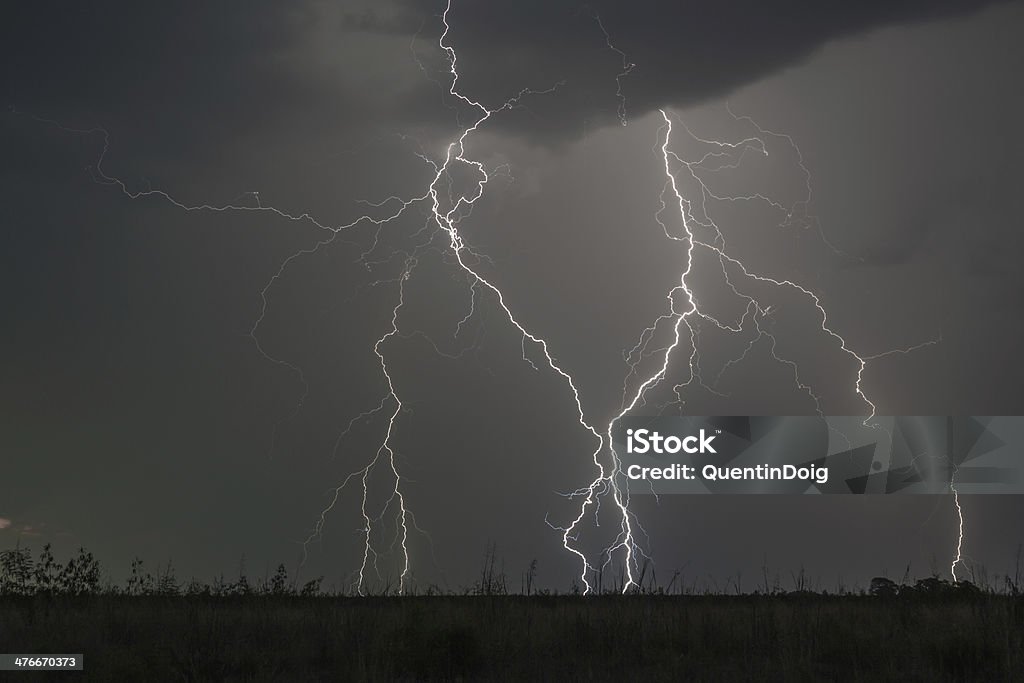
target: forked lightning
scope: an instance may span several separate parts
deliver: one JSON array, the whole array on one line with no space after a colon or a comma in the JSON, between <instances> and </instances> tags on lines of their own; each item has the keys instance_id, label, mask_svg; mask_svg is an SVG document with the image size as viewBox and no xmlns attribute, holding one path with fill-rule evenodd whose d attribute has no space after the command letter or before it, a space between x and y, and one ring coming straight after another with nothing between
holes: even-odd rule
<instances>
[{"instance_id":1,"label":"forked lightning","mask_svg":"<svg viewBox=\"0 0 1024 683\"><path fill-rule=\"evenodd\" d=\"M258 193L249 193L254 203L187 206L161 190L130 191L123 181L106 174L101 167L109 146L107 131L64 129L80 133L103 133L103 149L91 172L99 182L114 185L130 198L157 196L186 211L250 211L271 213L290 221L306 221L328 234L323 239L287 258L261 291L262 306L250 334L262 355L293 370L306 387L302 368L263 351L257 332L267 313L267 292L294 261L331 243L340 233L364 225L376 226L373 245L360 256L364 266L379 243L380 232L414 206L426 210L427 224L416 233L408 251L397 253L405 262L399 277L373 284L395 284L397 292L388 327L373 346L387 390L374 407L354 417L338 437L339 443L356 423L380 414L388 416L384 436L369 459L334 487L302 548L320 537L330 514L350 482L362 485L361 504L363 553L352 583L358 593L365 593L371 571L381 578L374 532L393 524L400 568L397 591L406 592L414 579L408 541L411 529L422 533L407 502L407 483L402 475L392 441L403 406L397 381L387 361L387 344L402 334L400 322L407 291L422 254L438 236L469 285L470 307L455 333L474 315L483 295L489 295L522 341L524 359L536 368L531 355L564 380L578 425L593 438L592 461L596 472L589 484L564 495L579 501L578 512L563 525L548 522L560 535L563 547L580 561L580 580L585 594L594 591L593 574L615 562L622 562L624 593L638 588L640 563L650 558L637 535L647 536L630 506L630 491L611 437L615 426L623 418L647 404L650 394L670 377L676 356L681 354L686 374L671 386L677 405L684 404L683 391L695 384L717 394L717 380L707 385L700 369L700 325L706 322L721 332L751 335L741 355L720 366L716 378L743 360L762 339L770 340L769 355L792 370L795 384L813 400L817 411L822 413L821 398L801 376L798 362L778 354L775 334L764 324L782 304L760 300L754 292L759 286L796 294L821 322L814 331L852 361L857 371L849 389L863 407L867 426L877 410L863 389L863 374L870 360L913 351L937 343L939 339L868 356L858 355L830 325L828 314L817 294L794 281L758 273L730 252L725 233L713 217L716 202L760 201L782 214L781 226L818 226L807 212L811 197L810 176L791 137L759 128L750 118L731 115L736 122L751 126L756 133L735 143L698 138L667 109L661 109L655 152L664 176L660 207L654 217L670 241L681 243L683 260L677 283L666 294L669 309L640 334L637 344L625 354L627 369L619 412L605 422L588 418L575 378L559 363L546 340L519 321L501 289L480 272L481 256L468 247L458 227L484 193L495 172L466 155L466 140L496 115L518 106L525 96L552 94L560 83L541 90L524 89L493 109L459 90L458 54L449 40L451 4L449 0L440 19L443 29L436 44L447 60L450 83L446 94L474 113L471 122L450 141L440 162L419 153L417 157L431 168L431 180L419 195L405 199L394 196L370 205L376 212L341 225L331 225L306 213L292 213L262 204ZM707 178L720 171L739 167L747 154L769 155L768 139L783 139L795 151L806 180L806 195L790 206L760 193L733 197L713 190ZM706 259L721 271L721 283L742 303L743 315L732 323L699 304L706 288L692 278L697 259ZM598 528L603 502L610 499L615 519L614 537L595 562L580 538L589 519ZM593 15L609 49L621 57L621 71L615 76L618 120L627 124L623 81L636 66L614 44L599 16ZM673 149L676 124L695 142L708 150L695 159L687 159ZM370 494L370 478L380 469L390 483L383 505L374 506ZM955 580L963 537L963 520L956 489L950 486L960 519L960 539L951 571ZM452 178L456 169L475 178L464 193L455 190ZM686 197L680 179L697 188L697 196ZM671 205L678 214L678 227L664 215ZM655 368L643 372L644 358L656 357ZM302 408L305 389L294 411Z\"/></svg>"}]
</instances>

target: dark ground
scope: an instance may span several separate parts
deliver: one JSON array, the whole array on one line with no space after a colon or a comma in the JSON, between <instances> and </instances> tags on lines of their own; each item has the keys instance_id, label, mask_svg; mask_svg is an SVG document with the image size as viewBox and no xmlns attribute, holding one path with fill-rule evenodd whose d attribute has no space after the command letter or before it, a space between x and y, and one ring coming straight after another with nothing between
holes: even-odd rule
<instances>
[{"instance_id":1,"label":"dark ground","mask_svg":"<svg viewBox=\"0 0 1024 683\"><path fill-rule=\"evenodd\" d=\"M0 652L84 653L85 673L8 673L4 680L201 681L436 680L685 680L690 681L781 680L1024 681L1024 597L1004 595L884 597L791 595L767 596L532 596L317 597L282 596L184 597L138 596L11 596L0 598Z\"/></svg>"}]
</instances>

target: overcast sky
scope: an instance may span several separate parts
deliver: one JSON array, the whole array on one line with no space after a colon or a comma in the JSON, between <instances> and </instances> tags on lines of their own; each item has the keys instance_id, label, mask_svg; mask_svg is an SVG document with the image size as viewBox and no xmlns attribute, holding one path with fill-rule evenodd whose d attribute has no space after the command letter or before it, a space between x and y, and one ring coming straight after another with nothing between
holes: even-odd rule
<instances>
[{"instance_id":1,"label":"overcast sky","mask_svg":"<svg viewBox=\"0 0 1024 683\"><path fill-rule=\"evenodd\" d=\"M417 204L380 232L364 221L309 254L330 232L270 211L187 211L181 206L269 206L334 227L389 210L361 202L422 196L446 145L475 112L450 96L439 3L317 2L159 5L115 1L70 8L55 2L22 3L0 27L0 92L11 109L0 118L2 372L0 383L0 546L51 541L62 552L86 545L120 577L135 555L205 578L235 571L242 555L253 574L281 561L293 567L333 488L373 458L394 403L338 438L353 417L380 404L388 391L373 344L389 330L406 253L428 223L427 204ZM673 151L693 160L711 149L691 136L732 142L759 135L769 155L749 154L740 169L707 175L712 192L768 195L785 206L802 205L810 172L811 205L791 222L765 202L712 202L731 253L757 272L799 282L820 296L832 327L863 357L942 338L940 343L868 363L861 386L883 415L1023 415L1019 255L1022 92L1019 86L1024 12L1020 3L901 2L732 4L473 2L452 5L448 43L459 53L460 91L494 109L524 88L547 90L494 117L467 142L467 153L493 172L486 194L458 224L481 273L502 290L506 304L575 379L587 420L604 425L621 408L626 350L665 308L687 253L656 222L664 184L662 107L675 121ZM593 480L592 438L579 424L571 391L520 338L492 295L473 292L443 239L436 239L406 281L398 334L382 345L402 406L392 440L407 502L419 527L408 540L415 581L456 587L473 582L488 541L515 578L536 558L540 584L566 589L579 567L547 523L570 522L578 505L559 496ZM942 496L680 496L632 501L660 579L683 567L686 580L720 584L741 571L749 589L764 563L784 574L803 566L827 588L888 574L946 572L956 543L953 502ZM819 333L820 320L801 297L766 291L782 356L798 360L828 414L860 414L855 362ZM695 386L683 392L687 414L812 414L816 405L760 343L741 364L722 372L717 394ZM993 573L1012 569L1024 504L1016 496L966 496L965 553ZM342 586L362 562L361 491L350 484L332 510L302 572ZM700 364L708 384L751 338L719 334L703 326ZM694 267L703 302L725 317L740 315L705 262ZM660 410L686 372L687 347L642 412ZM382 469L371 482L368 511L379 516L393 482ZM393 506L373 531L375 547L386 554L395 532ZM466 192L474 178L455 173L451 192ZM395 553L380 560L382 574L397 573ZM661 358L656 352L639 367L650 374ZM660 216L678 230L679 213Z\"/></svg>"}]
</instances>

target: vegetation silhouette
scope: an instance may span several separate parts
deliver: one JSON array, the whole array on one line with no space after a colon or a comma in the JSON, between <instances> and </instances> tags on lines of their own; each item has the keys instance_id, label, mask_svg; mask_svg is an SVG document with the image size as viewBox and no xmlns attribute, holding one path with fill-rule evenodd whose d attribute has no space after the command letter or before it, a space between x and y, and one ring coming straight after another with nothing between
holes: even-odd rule
<instances>
[{"instance_id":1,"label":"vegetation silhouette","mask_svg":"<svg viewBox=\"0 0 1024 683\"><path fill-rule=\"evenodd\" d=\"M82 652L90 681L146 680L230 681L237 680L604 680L643 677L650 680L886 680L973 681L1014 680L1024 673L1024 600L1019 571L997 583L950 582L933 575L913 582L876 577L867 589L816 591L803 569L792 574L789 590L765 570L762 585L745 594L739 573L725 584L726 590L694 590L677 571L666 585L658 585L652 568L644 570L640 589L622 596L620 579L598 578L596 595L582 596L578 588L564 594L535 588L536 561L520 577L520 593L513 593L493 542L487 546L475 584L456 592L433 588L397 597L388 583L371 596L322 589L322 576L299 585L282 564L262 578L249 579L242 561L237 578L180 582L170 562L149 572L137 557L123 585L106 579L96 558L83 548L62 565L47 545L35 556L23 545L0 552L0 639L6 652Z\"/></svg>"}]
</instances>

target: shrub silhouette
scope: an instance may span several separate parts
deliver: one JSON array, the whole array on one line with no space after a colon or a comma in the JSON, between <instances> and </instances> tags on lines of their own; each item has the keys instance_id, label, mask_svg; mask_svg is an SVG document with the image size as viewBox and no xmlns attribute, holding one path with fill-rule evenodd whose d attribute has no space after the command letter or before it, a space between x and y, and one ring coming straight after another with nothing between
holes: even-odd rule
<instances>
[{"instance_id":1,"label":"shrub silhouette","mask_svg":"<svg viewBox=\"0 0 1024 683\"><path fill-rule=\"evenodd\" d=\"M10 651L31 651L41 643L74 643L85 652L96 652L87 665L96 680L152 680L154 666L186 680L628 680L641 675L647 680L758 680L775 671L779 680L846 680L853 662L860 680L1014 680L1024 668L1024 602L1015 576L999 594L988 584L954 583L932 576L910 584L876 576L867 590L831 595L806 589L814 583L797 574L792 592L777 590L766 579L766 592L740 594L738 578L719 592L697 590L674 573L666 586L657 585L652 572L639 591L623 596L619 580L588 598L535 590L530 568L522 580L530 594L510 595L501 562L490 543L476 582L460 592L427 587L420 598L379 594L364 598L321 590L322 577L307 580L300 588L282 564L262 578L249 579L242 561L237 578L179 582L171 562L151 573L137 557L124 585L100 584L100 563L83 548L63 566L46 545L36 558L22 545L0 552L0 630Z\"/></svg>"},{"instance_id":2,"label":"shrub silhouette","mask_svg":"<svg viewBox=\"0 0 1024 683\"><path fill-rule=\"evenodd\" d=\"M29 548L20 546L0 552L0 593L14 595L23 595L33 593L34 579L33 562Z\"/></svg>"},{"instance_id":3,"label":"shrub silhouette","mask_svg":"<svg viewBox=\"0 0 1024 683\"><path fill-rule=\"evenodd\" d=\"M325 592L322 588L323 576L307 580L300 587L283 564L278 564L273 574L254 580L247 575L244 557L240 563L237 579L228 580L221 574L208 583L192 578L182 584L170 560L154 574L146 570L142 558L132 559L129 575L123 585L101 584L103 573L99 561L83 547L63 565L55 559L50 544L44 544L37 558L33 558L30 548L19 544L12 548L0 551L0 596L65 595L79 596L105 594L131 597L146 596L210 598L271 596L305 598L346 594L342 591ZM907 601L917 599L961 599L1000 594L1015 598L1021 594L1019 575L979 586L969 581L951 582L933 575L910 583L897 583L885 577L873 577L866 591L840 589L837 595L865 595L878 599ZM739 578L727 583L724 591L717 587L698 589L695 585L685 586L677 570L666 587L658 584L653 573L633 593L640 595L722 595L776 597L810 597L830 595L810 588L814 584L802 570L793 577L794 590L788 592L765 581L763 592L760 588L751 593L741 593ZM442 590L433 585L420 593L428 596L461 595L496 597L514 595L493 543L487 543L478 578L470 587L460 590ZM556 596L557 592L535 587L536 563L535 559L522 576L522 596ZM622 578L607 585L596 579L596 595L621 594ZM569 594L577 595L583 592L574 580ZM391 587L384 587L378 595L389 595Z\"/></svg>"},{"instance_id":4,"label":"shrub silhouette","mask_svg":"<svg viewBox=\"0 0 1024 683\"><path fill-rule=\"evenodd\" d=\"M871 580L869 591L870 595L881 598L886 598L890 599L898 597L899 592L899 587L895 582L887 578L881 577L876 577Z\"/></svg>"}]
</instances>

